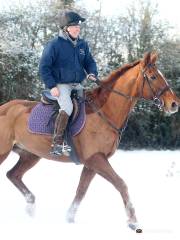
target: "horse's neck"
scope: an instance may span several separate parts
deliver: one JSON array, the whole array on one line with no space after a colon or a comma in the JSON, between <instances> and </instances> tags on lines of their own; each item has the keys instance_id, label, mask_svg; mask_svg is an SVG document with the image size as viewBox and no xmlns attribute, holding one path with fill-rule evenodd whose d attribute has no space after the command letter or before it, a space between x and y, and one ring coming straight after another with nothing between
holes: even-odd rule
<instances>
[{"instance_id":1,"label":"horse's neck","mask_svg":"<svg viewBox=\"0 0 180 240\"><path fill-rule=\"evenodd\" d=\"M104 104L101 109L101 110L107 117L112 122L118 127L121 128L128 117L129 114L135 105L137 101L135 98L131 100L123 96L118 95L118 94L113 92L109 92L109 95L102 92L98 97L103 99L102 94L107 98ZM119 91L120 92L128 96L135 96L137 92L137 86L136 82L138 75L138 69L139 68L135 67L133 76L131 76L128 72L121 76L115 83L111 85L113 90Z\"/></svg>"},{"instance_id":2,"label":"horse's neck","mask_svg":"<svg viewBox=\"0 0 180 240\"><path fill-rule=\"evenodd\" d=\"M106 81L102 81L100 87L91 91L86 92L86 97L90 99L90 104L86 105L86 112L89 113L100 111L104 113L104 114L116 127L121 128L127 119L129 113L136 103L137 102L136 98L131 99L127 97L121 96L110 90L118 91L128 96L137 97L138 93L138 85L139 65L140 61L137 61L132 64L126 65L121 68L117 71L112 74Z\"/></svg>"}]
</instances>

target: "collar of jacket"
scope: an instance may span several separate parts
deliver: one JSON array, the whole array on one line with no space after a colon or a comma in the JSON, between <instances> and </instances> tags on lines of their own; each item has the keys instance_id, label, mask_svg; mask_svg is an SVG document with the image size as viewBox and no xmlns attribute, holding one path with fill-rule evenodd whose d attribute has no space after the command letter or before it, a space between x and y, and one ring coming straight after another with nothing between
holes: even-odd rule
<instances>
[{"instance_id":1,"label":"collar of jacket","mask_svg":"<svg viewBox=\"0 0 180 240\"><path fill-rule=\"evenodd\" d=\"M64 31L60 30L59 33L59 37L64 38L62 39L68 40L72 43L75 48L79 40L79 37L73 41L68 34L69 33L67 33Z\"/></svg>"}]
</instances>

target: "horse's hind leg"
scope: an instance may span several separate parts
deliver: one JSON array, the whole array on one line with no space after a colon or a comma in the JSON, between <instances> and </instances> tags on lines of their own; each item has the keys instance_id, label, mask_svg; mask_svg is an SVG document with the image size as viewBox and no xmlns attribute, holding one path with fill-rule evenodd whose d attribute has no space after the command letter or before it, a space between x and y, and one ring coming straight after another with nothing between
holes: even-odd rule
<instances>
[{"instance_id":1,"label":"horse's hind leg","mask_svg":"<svg viewBox=\"0 0 180 240\"><path fill-rule=\"evenodd\" d=\"M85 165L89 168L93 170L97 173L103 177L108 181L118 190L122 197L125 208L128 218L128 225L129 227L137 232L142 232L142 231L139 227L138 229L137 221L135 213L135 211L129 197L128 190L127 186L123 179L118 176L109 163L107 158L106 157L103 153L99 153L95 154L85 162Z\"/></svg>"},{"instance_id":2,"label":"horse's hind leg","mask_svg":"<svg viewBox=\"0 0 180 240\"><path fill-rule=\"evenodd\" d=\"M95 172L93 170L89 169L84 166L83 170L82 171L78 187L76 193L75 197L68 211L67 217L67 221L70 223L72 223L74 222L76 213L79 206L82 200L85 195L90 184L95 175Z\"/></svg>"},{"instance_id":3,"label":"horse's hind leg","mask_svg":"<svg viewBox=\"0 0 180 240\"><path fill-rule=\"evenodd\" d=\"M32 193L26 186L23 182L22 179L23 175L29 170L36 164L37 164L40 159L39 157L27 151L17 147L16 145L13 149L14 152L18 153L20 157L18 161L12 169L7 172L7 176L8 178L16 187L23 195L25 198L29 208L27 209L29 213L30 215L31 213L33 204L35 203L35 197Z\"/></svg>"}]
</instances>

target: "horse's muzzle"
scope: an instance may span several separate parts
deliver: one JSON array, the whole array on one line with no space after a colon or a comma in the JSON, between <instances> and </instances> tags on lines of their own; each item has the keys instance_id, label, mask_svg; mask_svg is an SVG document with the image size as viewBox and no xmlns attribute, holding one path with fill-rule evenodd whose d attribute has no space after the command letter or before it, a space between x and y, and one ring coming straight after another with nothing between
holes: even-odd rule
<instances>
[{"instance_id":1,"label":"horse's muzzle","mask_svg":"<svg viewBox=\"0 0 180 240\"><path fill-rule=\"evenodd\" d=\"M174 101L175 102L172 102L171 106L171 110L173 113L178 112L179 104L178 103Z\"/></svg>"},{"instance_id":2,"label":"horse's muzzle","mask_svg":"<svg viewBox=\"0 0 180 240\"><path fill-rule=\"evenodd\" d=\"M172 102L169 106L168 108L165 108L165 112L169 115L173 114L177 112L178 112L179 105L178 102L174 101L172 101Z\"/></svg>"}]
</instances>

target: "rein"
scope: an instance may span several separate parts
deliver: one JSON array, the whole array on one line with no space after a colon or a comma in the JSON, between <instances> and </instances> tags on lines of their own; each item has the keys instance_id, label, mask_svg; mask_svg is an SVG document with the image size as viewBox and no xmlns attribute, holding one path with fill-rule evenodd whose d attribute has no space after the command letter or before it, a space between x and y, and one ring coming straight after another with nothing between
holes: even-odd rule
<instances>
[{"instance_id":1,"label":"rein","mask_svg":"<svg viewBox=\"0 0 180 240\"><path fill-rule=\"evenodd\" d=\"M157 105L159 109L161 109L163 105L163 103L160 98L161 94L162 95L170 88L169 85L167 85L156 93L155 92L152 85L150 81L153 80L155 80L157 79L157 75L152 76L150 80L146 72L148 68L154 68L155 65L151 64L148 64L146 69L141 70L143 77L143 83L142 87L141 94L140 98L146 99L143 96L143 91L145 83L145 81L147 82L153 96L152 98L155 105ZM129 117L128 115L123 125L123 127L118 128L108 119L104 113L99 110L92 98L88 97L86 100L93 110L95 112L119 134L119 138L120 138L122 133L125 129L127 125ZM109 87L105 86L102 85L100 80L97 78L95 82L100 88L103 88L120 96L122 96L131 101L139 99L138 98L138 97L131 96L121 92L121 91L113 89Z\"/></svg>"},{"instance_id":2,"label":"rein","mask_svg":"<svg viewBox=\"0 0 180 240\"><path fill-rule=\"evenodd\" d=\"M100 80L98 78L95 82L96 84L102 88L103 88L110 91L111 92L115 93L116 94L124 97L127 98L127 99L132 101L132 100L136 98L136 97L131 96L123 93L117 90L115 90L111 88L106 86L106 87L102 85Z\"/></svg>"},{"instance_id":3,"label":"rein","mask_svg":"<svg viewBox=\"0 0 180 240\"><path fill-rule=\"evenodd\" d=\"M98 115L99 116L118 133L119 137L120 140L121 135L125 129L127 125L129 117L129 115L126 119L122 127L118 128L114 125L115 124L111 122L104 113L99 110L92 98L89 97L86 99L89 105L90 105L94 112L96 112ZM106 86L106 87L102 85L100 80L97 78L95 82L100 88L103 88L120 96L122 96L126 98L128 100L132 101L133 99L137 99L137 98L123 93L118 90L115 90L111 88Z\"/></svg>"}]
</instances>

